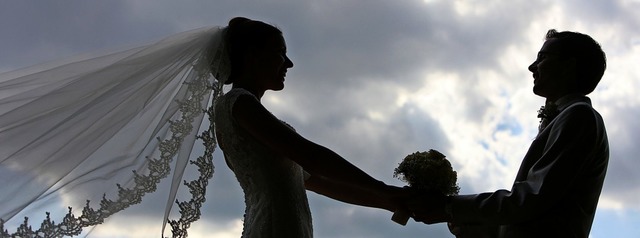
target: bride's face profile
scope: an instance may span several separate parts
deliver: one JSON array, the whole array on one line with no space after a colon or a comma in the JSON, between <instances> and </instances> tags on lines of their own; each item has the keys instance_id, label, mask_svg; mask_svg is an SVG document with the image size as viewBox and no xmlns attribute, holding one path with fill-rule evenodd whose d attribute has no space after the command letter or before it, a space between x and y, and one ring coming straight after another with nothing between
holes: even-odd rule
<instances>
[{"instance_id":1,"label":"bride's face profile","mask_svg":"<svg viewBox=\"0 0 640 238\"><path fill-rule=\"evenodd\" d=\"M293 67L293 63L286 54L287 50L285 41L282 35L278 35L268 38L265 47L263 47L250 53L247 57L246 69L252 72L253 77L248 83L253 84L254 87L264 90L273 90L277 91L283 89L286 75L288 69Z\"/></svg>"},{"instance_id":2,"label":"bride's face profile","mask_svg":"<svg viewBox=\"0 0 640 238\"><path fill-rule=\"evenodd\" d=\"M231 74L225 84L233 84L233 87L238 87L247 89L260 98L266 90L272 90L278 91L284 89L284 82L286 75L288 69L293 67L293 63L286 55L287 49L285 41L282 33L279 29L272 25L242 17L237 17L230 20L226 37L231 67Z\"/></svg>"}]
</instances>

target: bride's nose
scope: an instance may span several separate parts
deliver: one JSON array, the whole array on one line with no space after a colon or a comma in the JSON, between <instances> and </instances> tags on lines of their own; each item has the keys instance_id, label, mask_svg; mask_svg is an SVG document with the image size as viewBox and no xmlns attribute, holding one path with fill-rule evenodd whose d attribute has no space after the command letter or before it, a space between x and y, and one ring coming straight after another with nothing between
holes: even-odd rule
<instances>
[{"instance_id":1,"label":"bride's nose","mask_svg":"<svg viewBox=\"0 0 640 238\"><path fill-rule=\"evenodd\" d=\"M293 63L288 56L285 56L285 67L287 68L291 68L295 65Z\"/></svg>"}]
</instances>

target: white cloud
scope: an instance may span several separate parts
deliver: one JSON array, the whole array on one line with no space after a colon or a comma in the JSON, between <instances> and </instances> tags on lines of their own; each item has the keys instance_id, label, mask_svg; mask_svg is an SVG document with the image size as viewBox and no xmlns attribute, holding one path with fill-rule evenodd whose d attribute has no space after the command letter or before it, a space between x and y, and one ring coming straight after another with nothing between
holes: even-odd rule
<instances>
[{"instance_id":1,"label":"white cloud","mask_svg":"<svg viewBox=\"0 0 640 238\"><path fill-rule=\"evenodd\" d=\"M146 217L135 216L135 214L122 215L118 214L111 218L106 224L97 226L89 233L89 237L104 238L156 238L160 236L161 230L159 229L161 222L155 221L151 221ZM238 238L242 232L242 221L239 219L230 220L226 221L202 219L192 224L188 232L188 236L195 238ZM164 235L166 237L171 236L170 227L169 225Z\"/></svg>"}]
</instances>

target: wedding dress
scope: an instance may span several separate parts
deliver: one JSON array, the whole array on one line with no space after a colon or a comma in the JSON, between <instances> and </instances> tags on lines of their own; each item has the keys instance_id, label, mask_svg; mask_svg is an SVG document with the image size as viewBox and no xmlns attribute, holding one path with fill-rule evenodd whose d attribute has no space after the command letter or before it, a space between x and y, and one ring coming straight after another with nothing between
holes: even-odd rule
<instances>
[{"instance_id":1,"label":"wedding dress","mask_svg":"<svg viewBox=\"0 0 640 238\"><path fill-rule=\"evenodd\" d=\"M244 89L234 88L218 99L215 106L215 119L217 139L220 147L223 151L227 164L234 172L245 194L245 202L246 206L242 238L276 238L285 237L308 238L312 237L312 227L311 216L304 185L305 173L301 167L290 159L282 157L269 149L237 124L231 114L233 106L239 96L248 96L257 101L258 99L252 94Z\"/></svg>"},{"instance_id":2,"label":"wedding dress","mask_svg":"<svg viewBox=\"0 0 640 238\"><path fill-rule=\"evenodd\" d=\"M199 218L207 184L213 173L212 156L216 143L213 133L215 124L211 122L209 128L200 128L205 117L212 121L214 112L212 104L222 93L222 84L228 75L229 67L224 45L224 28L215 27L194 30L174 35L156 43L115 52L87 55L0 74L0 237L61 237L82 234L82 229L103 223L109 216L142 201L145 194L155 191L160 180L173 173L165 209L163 231L174 203L183 172L191 158L198 157L190 163L198 167L199 176L192 181L184 183L192 196L190 200L178 203L181 218L169 221L174 237L185 237L189 224ZM205 149L198 156L190 154L196 140L201 140Z\"/></svg>"}]
</instances>

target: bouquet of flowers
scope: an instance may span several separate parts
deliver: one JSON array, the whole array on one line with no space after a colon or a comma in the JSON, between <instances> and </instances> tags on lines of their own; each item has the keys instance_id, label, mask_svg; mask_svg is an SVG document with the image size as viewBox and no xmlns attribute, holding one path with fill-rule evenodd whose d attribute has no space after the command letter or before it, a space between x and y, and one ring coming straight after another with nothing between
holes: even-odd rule
<instances>
[{"instance_id":1,"label":"bouquet of flowers","mask_svg":"<svg viewBox=\"0 0 640 238\"><path fill-rule=\"evenodd\" d=\"M403 181L408 183L411 188L423 191L435 191L443 193L445 195L454 195L458 194L460 188L457 184L457 173L453 169L450 163L443 154L435 150L430 150L427 152L415 152L405 157L404 159L394 171L394 177L398 178ZM410 216L404 211L398 211L393 214L392 220L400 224L405 225Z\"/></svg>"}]
</instances>

